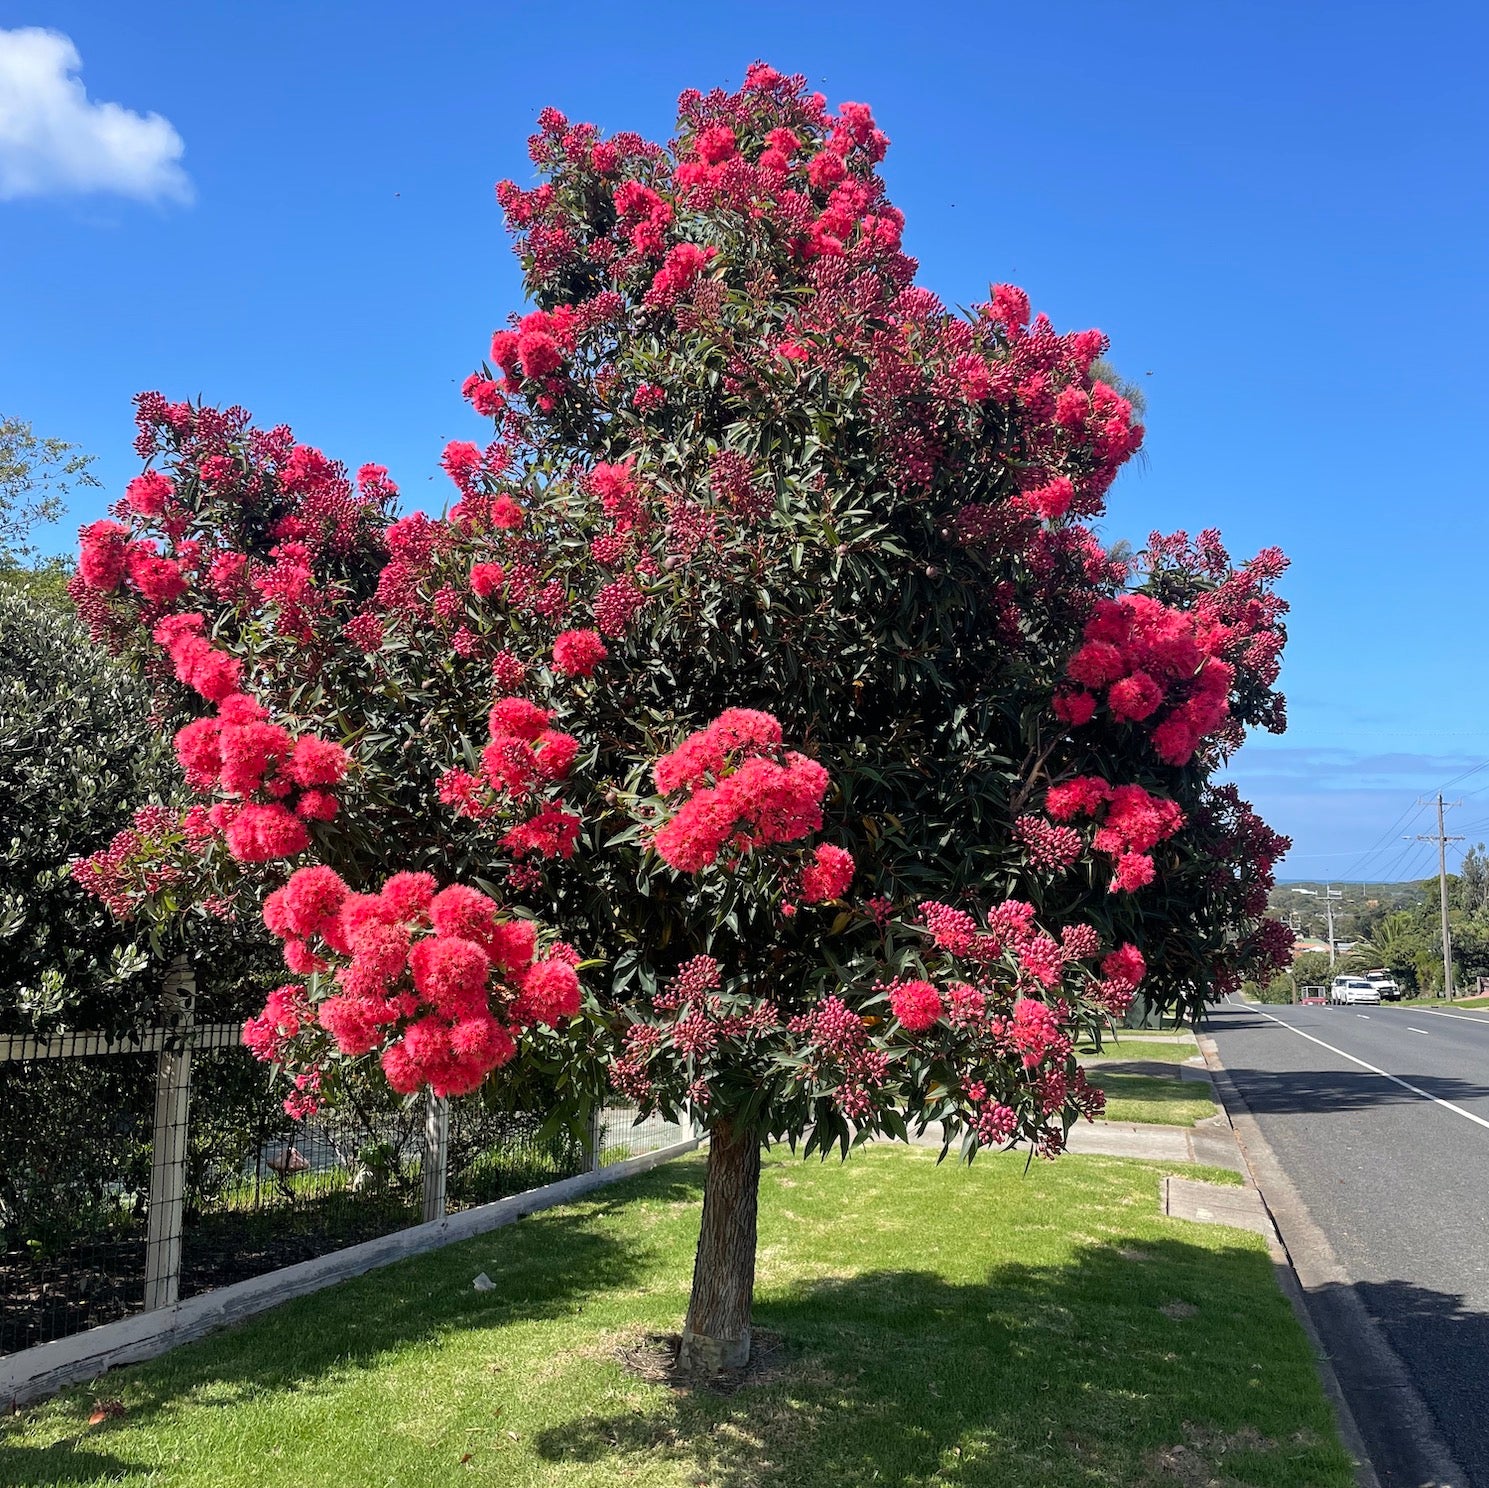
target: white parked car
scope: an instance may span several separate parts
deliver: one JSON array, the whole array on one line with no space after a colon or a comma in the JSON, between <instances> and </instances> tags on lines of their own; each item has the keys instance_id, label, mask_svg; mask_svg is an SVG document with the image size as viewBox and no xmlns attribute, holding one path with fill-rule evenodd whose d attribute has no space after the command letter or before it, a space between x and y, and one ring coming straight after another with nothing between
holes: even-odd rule
<instances>
[{"instance_id":1,"label":"white parked car","mask_svg":"<svg viewBox=\"0 0 1489 1488\"><path fill-rule=\"evenodd\" d=\"M1381 992L1370 980L1362 976L1339 976L1334 979L1330 988L1330 1003L1334 1005L1379 1004L1381 1000Z\"/></svg>"}]
</instances>

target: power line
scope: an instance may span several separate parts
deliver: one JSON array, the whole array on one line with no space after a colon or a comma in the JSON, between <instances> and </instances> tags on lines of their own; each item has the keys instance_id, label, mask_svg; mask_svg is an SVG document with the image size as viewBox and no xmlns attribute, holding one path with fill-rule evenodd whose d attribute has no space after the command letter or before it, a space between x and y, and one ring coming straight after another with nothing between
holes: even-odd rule
<instances>
[{"instance_id":1,"label":"power line","mask_svg":"<svg viewBox=\"0 0 1489 1488\"><path fill-rule=\"evenodd\" d=\"M1357 855L1351 866L1353 872L1363 874L1363 868L1380 851L1396 840L1401 829L1413 814L1421 808L1414 804L1408 806L1376 841Z\"/></svg>"},{"instance_id":2,"label":"power line","mask_svg":"<svg viewBox=\"0 0 1489 1488\"><path fill-rule=\"evenodd\" d=\"M1384 871L1379 882L1400 882L1402 870L1405 866L1417 853L1421 845L1414 839L1408 839L1407 844L1399 853L1388 869Z\"/></svg>"},{"instance_id":3,"label":"power line","mask_svg":"<svg viewBox=\"0 0 1489 1488\"><path fill-rule=\"evenodd\" d=\"M1369 877L1364 871L1365 866L1378 855L1388 852L1392 844L1398 840L1398 834L1411 818L1422 810L1422 803L1417 801L1406 808L1379 839L1361 855L1351 876L1365 879Z\"/></svg>"},{"instance_id":4,"label":"power line","mask_svg":"<svg viewBox=\"0 0 1489 1488\"><path fill-rule=\"evenodd\" d=\"M1444 782L1439 789L1444 790L1459 782L1472 776L1489 767L1489 760L1485 760Z\"/></svg>"}]
</instances>

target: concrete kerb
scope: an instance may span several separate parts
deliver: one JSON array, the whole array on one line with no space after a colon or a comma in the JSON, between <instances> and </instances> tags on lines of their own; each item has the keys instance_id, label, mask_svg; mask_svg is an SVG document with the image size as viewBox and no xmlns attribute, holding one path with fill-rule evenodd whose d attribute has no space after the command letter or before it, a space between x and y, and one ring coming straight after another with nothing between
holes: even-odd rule
<instances>
[{"instance_id":1,"label":"concrete kerb","mask_svg":"<svg viewBox=\"0 0 1489 1488\"><path fill-rule=\"evenodd\" d=\"M1355 1460L1358 1488L1381 1488L1381 1480L1421 1488L1468 1488L1469 1480L1444 1443L1429 1412L1400 1361L1365 1308L1352 1283L1270 1147L1220 1057L1215 1040L1201 1034L1198 1044L1213 1076L1213 1087L1244 1163L1246 1177L1259 1194L1269 1218L1269 1245L1279 1283L1308 1339L1345 1448ZM1338 1370L1346 1371L1354 1398L1368 1404L1372 1431L1368 1443L1346 1395Z\"/></svg>"}]
</instances>

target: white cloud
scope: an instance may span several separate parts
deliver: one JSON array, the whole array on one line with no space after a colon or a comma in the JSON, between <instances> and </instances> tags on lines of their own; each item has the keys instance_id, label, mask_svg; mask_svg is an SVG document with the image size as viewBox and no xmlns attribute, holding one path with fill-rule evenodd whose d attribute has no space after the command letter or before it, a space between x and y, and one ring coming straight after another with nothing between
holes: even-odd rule
<instances>
[{"instance_id":1,"label":"white cloud","mask_svg":"<svg viewBox=\"0 0 1489 1488\"><path fill-rule=\"evenodd\" d=\"M31 196L106 192L148 200L190 201L191 183L180 164L184 142L169 121L154 112L143 116L116 103L91 101L79 76L82 60L69 37L38 28L0 29L0 201Z\"/></svg>"}]
</instances>

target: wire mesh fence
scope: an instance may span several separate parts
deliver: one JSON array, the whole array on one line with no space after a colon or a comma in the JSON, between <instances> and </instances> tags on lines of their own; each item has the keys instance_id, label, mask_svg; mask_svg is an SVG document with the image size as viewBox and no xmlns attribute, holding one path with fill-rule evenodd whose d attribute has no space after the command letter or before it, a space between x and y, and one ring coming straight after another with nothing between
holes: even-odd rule
<instances>
[{"instance_id":1,"label":"wire mesh fence","mask_svg":"<svg viewBox=\"0 0 1489 1488\"><path fill-rule=\"evenodd\" d=\"M397 1099L376 1082L310 1119L296 1123L285 1114L267 1068L241 1047L235 1025L193 1026L186 1020L119 1045L88 1034L42 1043L0 1037L0 1356L373 1239L444 1214L481 1205L671 1145L689 1133L620 1103L599 1111L586 1137L546 1128L544 1113L493 1110L476 1097L445 1103Z\"/></svg>"},{"instance_id":2,"label":"wire mesh fence","mask_svg":"<svg viewBox=\"0 0 1489 1488\"><path fill-rule=\"evenodd\" d=\"M155 1055L138 1053L95 1059L62 1059L0 1064L0 1322L0 1353L13 1351L115 1319L143 1307L146 1263L146 1223L151 1165Z\"/></svg>"}]
</instances>

